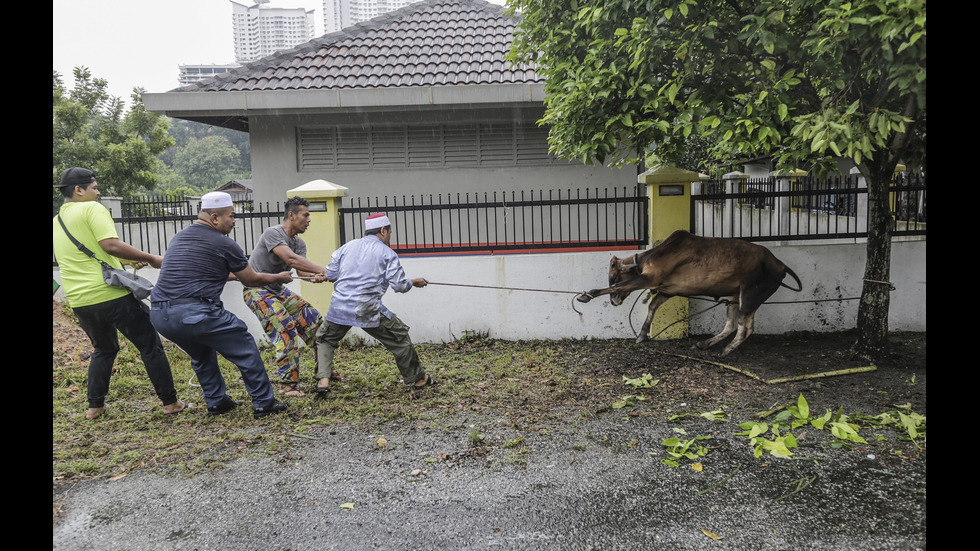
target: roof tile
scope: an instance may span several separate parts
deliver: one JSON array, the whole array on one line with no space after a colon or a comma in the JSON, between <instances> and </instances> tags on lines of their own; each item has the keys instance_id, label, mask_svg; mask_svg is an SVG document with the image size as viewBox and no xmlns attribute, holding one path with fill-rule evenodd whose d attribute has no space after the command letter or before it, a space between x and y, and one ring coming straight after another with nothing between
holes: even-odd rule
<instances>
[{"instance_id":1,"label":"roof tile","mask_svg":"<svg viewBox=\"0 0 980 551\"><path fill-rule=\"evenodd\" d=\"M516 21L504 13L506 8L481 0L423 0L403 8L280 52L209 79L173 90L175 92L334 89L470 84L540 83L545 80L535 72L534 67L513 67L504 59L513 39Z\"/></svg>"}]
</instances>

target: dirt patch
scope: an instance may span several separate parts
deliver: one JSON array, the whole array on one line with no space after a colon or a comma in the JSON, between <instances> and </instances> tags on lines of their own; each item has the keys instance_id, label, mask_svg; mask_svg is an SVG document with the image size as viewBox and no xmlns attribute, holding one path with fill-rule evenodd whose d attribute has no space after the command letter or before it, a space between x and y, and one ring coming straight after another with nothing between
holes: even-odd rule
<instances>
[{"instance_id":1,"label":"dirt patch","mask_svg":"<svg viewBox=\"0 0 980 551\"><path fill-rule=\"evenodd\" d=\"M53 366L55 370L66 362L87 360L92 352L92 346L85 332L79 327L76 319L68 314L70 310L65 303L55 300L53 304Z\"/></svg>"},{"instance_id":2,"label":"dirt patch","mask_svg":"<svg viewBox=\"0 0 980 551\"><path fill-rule=\"evenodd\" d=\"M849 352L856 338L856 332L794 332L780 335L754 335L727 358L719 358L717 353L692 348L694 343L706 337L651 342L636 344L630 341L594 342L578 349L599 374L604 371L630 377L637 377L648 372L661 382L652 390L660 399L685 402L707 407L725 404L744 411L765 410L794 399L802 393L816 410L843 408L845 413L864 413L874 415L907 403L914 411L926 415L926 333L891 333L889 356L873 362ZM782 382L768 382L795 378L801 379Z\"/></svg>"}]
</instances>

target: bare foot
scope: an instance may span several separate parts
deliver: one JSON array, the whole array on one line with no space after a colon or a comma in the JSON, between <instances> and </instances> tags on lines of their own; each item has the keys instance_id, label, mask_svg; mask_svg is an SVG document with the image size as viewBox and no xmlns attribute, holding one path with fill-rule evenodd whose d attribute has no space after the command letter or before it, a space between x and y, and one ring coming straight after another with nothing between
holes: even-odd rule
<instances>
[{"instance_id":1,"label":"bare foot","mask_svg":"<svg viewBox=\"0 0 980 551\"><path fill-rule=\"evenodd\" d=\"M104 407L97 408L88 408L85 415L85 419L91 420L101 416L104 411Z\"/></svg>"},{"instance_id":2,"label":"bare foot","mask_svg":"<svg viewBox=\"0 0 980 551\"><path fill-rule=\"evenodd\" d=\"M188 403L178 400L178 401L164 406L164 414L169 415L177 414L185 409L194 407L196 405L192 403Z\"/></svg>"},{"instance_id":3,"label":"bare foot","mask_svg":"<svg viewBox=\"0 0 980 551\"><path fill-rule=\"evenodd\" d=\"M291 397L304 397L306 394L291 385L284 384L280 386L280 391L284 396Z\"/></svg>"}]
</instances>

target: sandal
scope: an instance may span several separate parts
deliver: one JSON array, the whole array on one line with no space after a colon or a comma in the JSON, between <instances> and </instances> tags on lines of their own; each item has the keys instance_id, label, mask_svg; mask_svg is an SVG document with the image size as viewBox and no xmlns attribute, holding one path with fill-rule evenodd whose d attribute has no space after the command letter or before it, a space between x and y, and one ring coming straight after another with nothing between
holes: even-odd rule
<instances>
[{"instance_id":1,"label":"sandal","mask_svg":"<svg viewBox=\"0 0 980 551\"><path fill-rule=\"evenodd\" d=\"M330 386L323 387L316 385L314 387L314 392L319 395L323 395L328 394L331 390Z\"/></svg>"},{"instance_id":2,"label":"sandal","mask_svg":"<svg viewBox=\"0 0 980 551\"><path fill-rule=\"evenodd\" d=\"M343 381L343 377L338 373L336 371L332 371L330 376L329 379L335 381L339 381L337 382Z\"/></svg>"}]
</instances>

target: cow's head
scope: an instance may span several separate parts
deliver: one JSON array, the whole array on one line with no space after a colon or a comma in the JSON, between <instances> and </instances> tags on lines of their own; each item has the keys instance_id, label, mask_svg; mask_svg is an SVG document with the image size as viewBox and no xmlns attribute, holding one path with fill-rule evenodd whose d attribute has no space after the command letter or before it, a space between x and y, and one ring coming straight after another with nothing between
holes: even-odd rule
<instances>
[{"instance_id":1,"label":"cow's head","mask_svg":"<svg viewBox=\"0 0 980 551\"><path fill-rule=\"evenodd\" d=\"M640 276L640 271L636 263L636 255L625 259L620 259L615 256L610 259L609 276L609 286L612 287L618 283ZM610 293L610 301L615 306L619 306L631 292L625 291L623 292L614 292Z\"/></svg>"}]
</instances>

